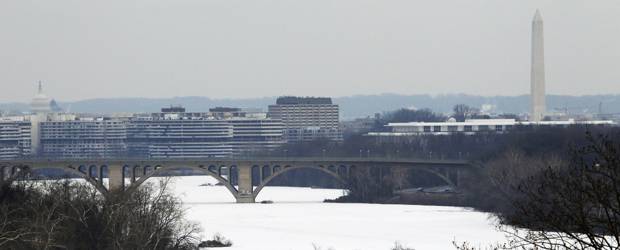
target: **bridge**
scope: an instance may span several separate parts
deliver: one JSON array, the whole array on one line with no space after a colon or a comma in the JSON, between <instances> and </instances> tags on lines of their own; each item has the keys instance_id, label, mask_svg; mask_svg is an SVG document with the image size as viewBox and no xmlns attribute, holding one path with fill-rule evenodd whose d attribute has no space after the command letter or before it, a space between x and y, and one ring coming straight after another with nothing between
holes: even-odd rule
<instances>
[{"instance_id":1,"label":"bridge","mask_svg":"<svg viewBox=\"0 0 620 250\"><path fill-rule=\"evenodd\" d=\"M461 160L435 160L396 158L366 158L322 157L302 158L294 157L276 158L255 157L251 158L208 158L176 159L118 159L114 158L92 159L29 159L5 161L0 161L0 182L9 183L21 174L31 174L38 170L49 169L56 169L64 171L68 175L82 177L100 192L105 195L111 192L131 192L151 177L169 174L179 170L192 170L213 177L228 189L235 198L238 203L253 203L261 190L275 178L283 174L296 169L316 169L344 183L357 170L363 168L404 168L420 170L435 175L441 179L448 185L456 187L459 181L460 172L475 169L474 165L467 161ZM108 179L107 185L103 180Z\"/></svg>"}]
</instances>

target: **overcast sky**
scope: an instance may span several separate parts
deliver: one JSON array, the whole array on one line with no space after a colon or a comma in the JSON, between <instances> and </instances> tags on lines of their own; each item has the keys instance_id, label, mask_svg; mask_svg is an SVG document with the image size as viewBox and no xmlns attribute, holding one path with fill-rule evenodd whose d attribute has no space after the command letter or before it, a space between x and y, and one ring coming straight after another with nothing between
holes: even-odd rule
<instances>
[{"instance_id":1,"label":"overcast sky","mask_svg":"<svg viewBox=\"0 0 620 250\"><path fill-rule=\"evenodd\" d=\"M234 98L291 95L341 96L384 93L421 94L462 93L485 95L517 95L529 93L531 20L536 9L540 9L545 22L547 93L572 95L620 93L620 0L559 0L555 1L495 0L286 0L276 1L254 0L144 0L140 1L122 0L91 1L77 0L1 0L0 8L0 102L29 101L35 92L37 80L43 80L46 93L62 101L102 97L149 97L204 96L215 98Z\"/></svg>"}]
</instances>

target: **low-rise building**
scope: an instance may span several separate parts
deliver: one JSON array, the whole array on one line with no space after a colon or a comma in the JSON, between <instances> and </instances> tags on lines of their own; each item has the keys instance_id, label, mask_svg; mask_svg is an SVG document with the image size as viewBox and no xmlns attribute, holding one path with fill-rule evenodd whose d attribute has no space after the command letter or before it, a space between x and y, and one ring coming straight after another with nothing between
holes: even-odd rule
<instances>
[{"instance_id":1,"label":"low-rise building","mask_svg":"<svg viewBox=\"0 0 620 250\"><path fill-rule=\"evenodd\" d=\"M127 121L123 120L112 120L108 118L80 118L82 119L60 121L62 120L40 122L40 130L41 156L48 158L100 158L126 156L127 146Z\"/></svg>"},{"instance_id":2,"label":"low-rise building","mask_svg":"<svg viewBox=\"0 0 620 250\"><path fill-rule=\"evenodd\" d=\"M518 127L527 128L539 126L558 127L565 127L573 125L612 125L616 124L612 120L578 121L574 120L558 121L540 121L536 122L528 121L518 121L514 119L472 119L462 122L458 122L453 119L443 122L417 122L395 123L390 123L386 126L390 128L391 132L371 132L366 135L373 136L406 136L429 135L444 135L456 133L470 134L481 133L502 133Z\"/></svg>"},{"instance_id":3,"label":"low-rise building","mask_svg":"<svg viewBox=\"0 0 620 250\"><path fill-rule=\"evenodd\" d=\"M236 109L212 110L220 113L221 117L212 116L212 112L187 112L181 107L170 107L156 113L127 115L123 114L112 115L103 117L89 114L44 113L14 117L0 117L0 159L12 159L24 157L67 158L79 159L121 157L170 158L192 158L246 156L274 150L285 144L283 123L278 120L267 118L265 114L257 111ZM237 116L227 114L236 110L239 111ZM32 132L33 124L36 124L36 133ZM30 145L36 141L37 147Z\"/></svg>"},{"instance_id":4,"label":"low-rise building","mask_svg":"<svg viewBox=\"0 0 620 250\"><path fill-rule=\"evenodd\" d=\"M136 117L130 120L128 130L129 153L131 156L161 158L223 157L238 156L273 150L284 144L283 133L283 125L280 121L269 119L259 115L255 112L234 108L219 108L211 109L209 113L187 113L184 108L177 107L173 110L168 108L160 113L155 113L148 117Z\"/></svg>"},{"instance_id":5,"label":"low-rise building","mask_svg":"<svg viewBox=\"0 0 620 250\"><path fill-rule=\"evenodd\" d=\"M128 137L128 152L130 156L135 157L160 158L192 158L215 157L228 157L232 156L232 147L231 143L233 136L232 125L225 121L202 118L189 118L180 116L175 118L165 119L154 118L148 119L132 119L129 124L127 131Z\"/></svg>"},{"instance_id":6,"label":"low-rise building","mask_svg":"<svg viewBox=\"0 0 620 250\"><path fill-rule=\"evenodd\" d=\"M284 125L280 120L248 118L236 118L227 120L233 126L233 138L232 142L234 154L239 156L250 155L257 153L269 151L273 151L285 144L284 135Z\"/></svg>"},{"instance_id":7,"label":"low-rise building","mask_svg":"<svg viewBox=\"0 0 620 250\"><path fill-rule=\"evenodd\" d=\"M30 123L29 121L23 119L19 120L0 119L0 160L6 160L19 158L30 155L31 142Z\"/></svg>"}]
</instances>

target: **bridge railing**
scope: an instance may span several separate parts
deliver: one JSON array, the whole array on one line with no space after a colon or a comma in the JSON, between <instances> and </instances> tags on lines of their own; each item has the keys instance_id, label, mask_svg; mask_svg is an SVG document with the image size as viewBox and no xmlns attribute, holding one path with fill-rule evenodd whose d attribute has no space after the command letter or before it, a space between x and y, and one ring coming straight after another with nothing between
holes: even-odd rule
<instances>
[{"instance_id":1,"label":"bridge railing","mask_svg":"<svg viewBox=\"0 0 620 250\"><path fill-rule=\"evenodd\" d=\"M468 161L462 160L442 159L444 160L434 159L398 158L374 157L365 158L353 157L258 157L254 156L250 157L242 156L240 157L218 157L196 158L137 158L133 157L115 158L110 157L104 158L75 159L57 158L37 158L19 159L8 161L0 161L1 166L3 163L11 165L18 164L34 164L38 165L47 163L52 164L63 164L78 165L95 163L97 164L112 165L119 164L123 165L128 164L148 165L157 164L193 164L206 164L219 162L229 164L261 164L265 163L282 164L308 163L315 164L343 164L347 163L358 164L397 164L401 163L406 165L417 164L426 164L439 165L443 164L450 165L471 165Z\"/></svg>"},{"instance_id":2,"label":"bridge railing","mask_svg":"<svg viewBox=\"0 0 620 250\"><path fill-rule=\"evenodd\" d=\"M5 161L25 160L28 161L66 161L70 160L81 161L104 160L126 160L130 161L151 160L181 160L185 161L196 160L211 160L209 161L222 160L226 161L235 160L264 160L275 159L279 160L286 159L326 160L331 159L341 159L361 161L466 161L468 158L461 155L442 155L435 157L431 154L427 157L422 157L418 155L337 155L332 154L318 155L305 155L301 156L297 155L279 154L269 154L253 155L249 154L247 155L233 155L222 157L205 156L205 157L142 157L120 156L111 156L87 158L67 157L32 156L27 156L11 159L0 159L0 162Z\"/></svg>"}]
</instances>

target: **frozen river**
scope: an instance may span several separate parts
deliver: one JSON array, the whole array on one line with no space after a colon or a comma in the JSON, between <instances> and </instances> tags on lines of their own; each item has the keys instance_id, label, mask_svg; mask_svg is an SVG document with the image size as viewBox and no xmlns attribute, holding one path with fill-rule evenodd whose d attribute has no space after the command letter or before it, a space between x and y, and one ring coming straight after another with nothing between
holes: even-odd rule
<instances>
[{"instance_id":1,"label":"frozen river","mask_svg":"<svg viewBox=\"0 0 620 250\"><path fill-rule=\"evenodd\" d=\"M321 203L323 199L337 197L343 195L343 190L284 187L267 187L262 191L257 200L273 200L274 204L236 204L231 194L223 186L199 186L210 181L210 177L193 176L173 178L175 193L181 196L188 209L187 214L189 220L200 222L204 230L204 237L211 238L213 234L218 233L233 241L233 247L226 249L243 250L314 250L316 246L324 250L357 250L375 249L388 250L396 241L405 246L419 250L432 249L454 249L452 241L468 241L478 246L502 240L503 235L495 230L494 222L487 214L456 207L398 205Z\"/></svg>"}]
</instances>

